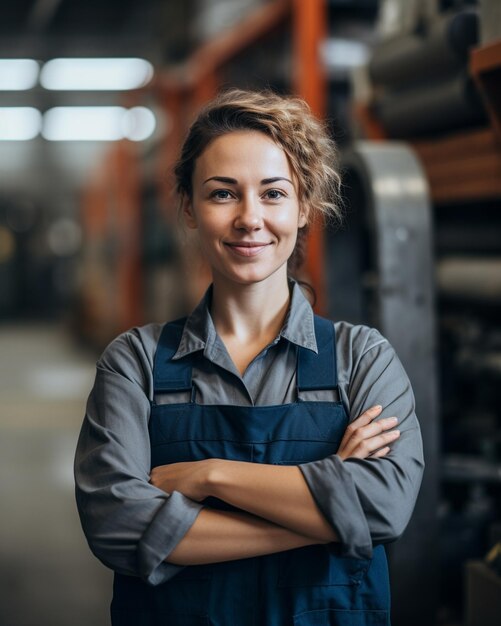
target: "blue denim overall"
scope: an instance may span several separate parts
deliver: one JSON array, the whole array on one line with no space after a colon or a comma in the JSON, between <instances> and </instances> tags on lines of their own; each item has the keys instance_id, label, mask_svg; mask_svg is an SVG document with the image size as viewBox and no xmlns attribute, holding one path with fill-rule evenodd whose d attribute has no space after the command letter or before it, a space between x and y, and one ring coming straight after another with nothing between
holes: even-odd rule
<instances>
[{"instance_id":1,"label":"blue denim overall","mask_svg":"<svg viewBox=\"0 0 501 626\"><path fill-rule=\"evenodd\" d=\"M166 583L153 587L136 578L116 574L112 612L114 626L386 626L389 622L389 584L385 552L383 545L375 546L371 560L341 557L337 543L309 546L264 556L204 565L188 566ZM178 347L185 319L164 326L155 357L154 370L155 394L192 390L192 402L169 404L152 404L150 423L152 466L214 457L258 463L294 465L321 459L337 451L348 421L342 402L297 401L289 404L273 406L228 406L195 404L192 382L193 353L178 360L171 360ZM298 346L297 371L297 391L337 388L337 378L334 328L332 322L315 316L315 328L318 353ZM231 506L215 498L209 498L203 503L214 508L236 510Z\"/></svg>"}]
</instances>

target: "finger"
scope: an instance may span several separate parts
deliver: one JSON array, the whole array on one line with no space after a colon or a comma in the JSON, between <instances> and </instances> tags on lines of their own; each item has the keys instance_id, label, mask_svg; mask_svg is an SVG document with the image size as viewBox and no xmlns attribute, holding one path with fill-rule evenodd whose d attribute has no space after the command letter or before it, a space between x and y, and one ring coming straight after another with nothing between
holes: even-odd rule
<instances>
[{"instance_id":1,"label":"finger","mask_svg":"<svg viewBox=\"0 0 501 626\"><path fill-rule=\"evenodd\" d=\"M379 458L384 456L390 451L390 447L388 446L387 446L383 448L379 450L378 450L371 454L369 458Z\"/></svg>"},{"instance_id":2,"label":"finger","mask_svg":"<svg viewBox=\"0 0 501 626\"><path fill-rule=\"evenodd\" d=\"M364 440L356 446L350 456L358 458L366 458L373 452L396 440L400 435L400 431L394 430Z\"/></svg>"},{"instance_id":3,"label":"finger","mask_svg":"<svg viewBox=\"0 0 501 626\"><path fill-rule=\"evenodd\" d=\"M343 446L352 450L363 441L395 427L399 420L395 417L389 417L380 419L374 420L369 424L356 429L347 434L349 435L342 443Z\"/></svg>"},{"instance_id":4,"label":"finger","mask_svg":"<svg viewBox=\"0 0 501 626\"><path fill-rule=\"evenodd\" d=\"M365 426L358 428L352 436L353 440L358 442L380 434L382 432L389 430L397 425L398 421L397 417L389 417L376 420Z\"/></svg>"},{"instance_id":5,"label":"finger","mask_svg":"<svg viewBox=\"0 0 501 626\"><path fill-rule=\"evenodd\" d=\"M382 409L382 405L376 405L371 407L365 411L358 417L349 424L346 430L340 445L340 448L343 447L352 436L357 429L364 426L368 424L373 420L381 413Z\"/></svg>"},{"instance_id":6,"label":"finger","mask_svg":"<svg viewBox=\"0 0 501 626\"><path fill-rule=\"evenodd\" d=\"M365 411L358 417L350 423L358 425L357 427L365 425L369 423L378 416L381 412L383 407L380 405L374 405Z\"/></svg>"},{"instance_id":7,"label":"finger","mask_svg":"<svg viewBox=\"0 0 501 626\"><path fill-rule=\"evenodd\" d=\"M355 438L349 441L344 451L345 458L349 456L350 457L365 458L378 449L381 448L394 441L400 436L400 432L397 430L392 430L392 431L379 434L372 437L355 440Z\"/></svg>"}]
</instances>

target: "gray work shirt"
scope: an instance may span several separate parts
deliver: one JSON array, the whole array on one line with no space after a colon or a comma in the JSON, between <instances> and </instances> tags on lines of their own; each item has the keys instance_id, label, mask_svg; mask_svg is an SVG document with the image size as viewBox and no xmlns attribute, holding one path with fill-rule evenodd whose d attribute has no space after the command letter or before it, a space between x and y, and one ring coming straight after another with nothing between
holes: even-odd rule
<instances>
[{"instance_id":1,"label":"gray work shirt","mask_svg":"<svg viewBox=\"0 0 501 626\"><path fill-rule=\"evenodd\" d=\"M148 427L151 403L186 401L182 393L153 397L153 362L162 324L151 324L124 332L108 346L98 361L95 383L89 397L75 457L76 497L83 528L92 551L105 564L117 572L137 576L154 585L165 582L183 567L164 561L192 526L203 505L175 491L169 495L148 482L151 466ZM392 541L399 537L408 523L419 490L424 466L421 435L415 412L414 396L407 376L393 348L376 329L340 321L335 323L338 378L338 391L302 392L301 400L342 400L351 421L376 403L384 406L380 417L398 416L401 435L385 458L349 459L343 461L336 455L299 466L317 504L340 538L342 555L360 558L371 557L373 543ZM260 406L294 402L296 398L296 358L298 345L317 352L312 309L297 283L291 283L292 295L290 309L281 332L249 365L241 376L216 331L209 310L211 288L188 319L175 359L195 352L203 355L192 369L197 403Z\"/></svg>"}]
</instances>

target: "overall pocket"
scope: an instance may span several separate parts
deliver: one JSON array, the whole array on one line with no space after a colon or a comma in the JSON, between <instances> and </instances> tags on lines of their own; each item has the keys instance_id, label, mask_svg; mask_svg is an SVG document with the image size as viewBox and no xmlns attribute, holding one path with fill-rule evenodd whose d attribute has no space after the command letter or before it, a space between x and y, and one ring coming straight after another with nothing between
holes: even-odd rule
<instances>
[{"instance_id":1,"label":"overall pocket","mask_svg":"<svg viewBox=\"0 0 501 626\"><path fill-rule=\"evenodd\" d=\"M324 544L308 546L283 552L280 556L278 587L318 587L327 586L358 585L369 568L371 561L367 559L346 558L337 555Z\"/></svg>"}]
</instances>

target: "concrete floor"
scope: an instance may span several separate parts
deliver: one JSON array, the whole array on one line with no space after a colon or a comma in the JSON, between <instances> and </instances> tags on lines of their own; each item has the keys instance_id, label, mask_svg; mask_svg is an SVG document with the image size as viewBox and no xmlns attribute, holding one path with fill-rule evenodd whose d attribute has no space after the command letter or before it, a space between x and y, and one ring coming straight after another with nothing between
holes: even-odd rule
<instances>
[{"instance_id":1,"label":"concrete floor","mask_svg":"<svg viewBox=\"0 0 501 626\"><path fill-rule=\"evenodd\" d=\"M78 351L62 328L44 325L2 325L0 329L0 626L101 626L109 623L109 602L111 594L112 574L91 555L82 533L74 500L73 485L73 456L84 411L86 397L93 382L95 357Z\"/></svg>"}]
</instances>

